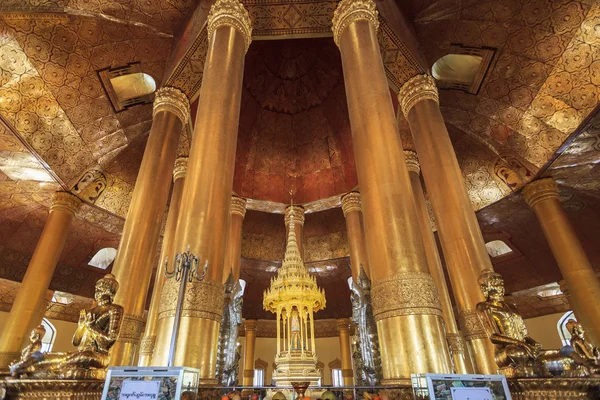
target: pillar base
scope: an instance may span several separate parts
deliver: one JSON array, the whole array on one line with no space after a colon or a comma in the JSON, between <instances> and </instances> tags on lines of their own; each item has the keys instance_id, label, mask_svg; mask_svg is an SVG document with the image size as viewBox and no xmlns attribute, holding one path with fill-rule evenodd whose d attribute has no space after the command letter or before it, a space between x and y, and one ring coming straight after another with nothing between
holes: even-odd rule
<instances>
[{"instance_id":1,"label":"pillar base","mask_svg":"<svg viewBox=\"0 0 600 400\"><path fill-rule=\"evenodd\" d=\"M514 378L508 379L508 384L513 400L526 400L543 399L547 400L582 399L596 399L600 398L600 377L592 377L588 378Z\"/></svg>"},{"instance_id":2,"label":"pillar base","mask_svg":"<svg viewBox=\"0 0 600 400\"><path fill-rule=\"evenodd\" d=\"M103 388L104 384L104 380L62 380L40 379L7 379L5 382L7 391L6 398L12 400L37 398L63 400L97 400L101 398Z\"/></svg>"}]
</instances>

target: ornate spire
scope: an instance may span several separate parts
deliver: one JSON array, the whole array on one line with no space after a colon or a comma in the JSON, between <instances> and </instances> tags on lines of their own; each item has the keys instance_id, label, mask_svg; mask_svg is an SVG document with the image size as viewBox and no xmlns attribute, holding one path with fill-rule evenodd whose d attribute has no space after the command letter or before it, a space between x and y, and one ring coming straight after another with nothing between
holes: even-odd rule
<instances>
[{"instance_id":1,"label":"ornate spire","mask_svg":"<svg viewBox=\"0 0 600 400\"><path fill-rule=\"evenodd\" d=\"M303 305L315 312L325 308L325 296L323 290L318 287L314 276L310 275L304 264L299 251L295 230L294 209L292 206L290 213L289 226L289 230L285 254L282 265L279 269L276 277L272 280L269 288L264 292L263 301L263 306L267 311L276 312L279 307L283 307L291 310L293 306L298 306Z\"/></svg>"}]
</instances>

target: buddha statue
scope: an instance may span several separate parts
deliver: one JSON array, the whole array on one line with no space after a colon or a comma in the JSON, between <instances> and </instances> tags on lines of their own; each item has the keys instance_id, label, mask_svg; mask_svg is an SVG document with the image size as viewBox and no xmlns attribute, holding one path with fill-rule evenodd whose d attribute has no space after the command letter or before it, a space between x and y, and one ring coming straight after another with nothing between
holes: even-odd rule
<instances>
[{"instance_id":1,"label":"buddha statue","mask_svg":"<svg viewBox=\"0 0 600 400\"><path fill-rule=\"evenodd\" d=\"M10 366L11 375L30 378L81 379L104 379L106 369L109 363L109 351L117 339L123 315L123 308L113 303L118 287L118 283L112 274L108 274L96 283L95 290L95 296L96 304L89 310L81 310L77 328L72 341L73 345L78 346L78 351L62 353L43 353L32 344L24 349L21 358Z\"/></svg>"},{"instance_id":2,"label":"buddha statue","mask_svg":"<svg viewBox=\"0 0 600 400\"><path fill-rule=\"evenodd\" d=\"M570 319L565 326L571 335L570 344L573 350L573 352L569 355L574 359L577 364L587 367L592 374L600 374L600 349L597 348L591 345L584 337L585 332L582 326L577 321Z\"/></svg>"},{"instance_id":3,"label":"buddha statue","mask_svg":"<svg viewBox=\"0 0 600 400\"><path fill-rule=\"evenodd\" d=\"M544 350L541 345L530 336L522 317L517 312L514 307L506 302L504 298L504 282L500 274L485 269L478 280L486 301L477 304L477 312L491 341L495 346L495 358L500 372L508 377L538 377L559 375L566 376L575 376L568 373L574 368L574 360L570 357L564 356L557 350Z\"/></svg>"}]
</instances>

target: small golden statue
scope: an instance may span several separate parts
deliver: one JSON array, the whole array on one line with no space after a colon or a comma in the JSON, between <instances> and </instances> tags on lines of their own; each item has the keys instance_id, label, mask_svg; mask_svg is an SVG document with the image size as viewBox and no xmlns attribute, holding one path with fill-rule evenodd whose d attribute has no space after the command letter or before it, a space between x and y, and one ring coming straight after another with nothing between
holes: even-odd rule
<instances>
[{"instance_id":1,"label":"small golden statue","mask_svg":"<svg viewBox=\"0 0 600 400\"><path fill-rule=\"evenodd\" d=\"M578 365L582 365L588 368L592 374L600 374L600 349L593 346L585 340L584 336L585 332L582 326L577 321L570 319L565 326L571 335L570 344L574 351L570 355Z\"/></svg>"},{"instance_id":2,"label":"small golden statue","mask_svg":"<svg viewBox=\"0 0 600 400\"><path fill-rule=\"evenodd\" d=\"M542 345L530 337L522 317L516 311L513 306L504 301L504 281L500 274L485 269L479 279L479 285L487 301L477 304L478 314L490 339L495 346L495 358L500 372L508 377L539 377L559 375L568 376L587 376L585 371L570 373L575 367L574 360L570 357L560 354L559 350L543 350Z\"/></svg>"},{"instance_id":3,"label":"small golden statue","mask_svg":"<svg viewBox=\"0 0 600 400\"><path fill-rule=\"evenodd\" d=\"M108 274L96 283L95 290L96 305L89 311L81 310L77 329L73 337L73 345L78 346L78 351L65 353L41 353L41 334L38 347L39 326L31 334L32 343L23 350L21 358L10 366L11 375L30 378L80 379L104 379L106 370L109 363L109 351L117 339L123 315L123 308L119 305L113 304L114 298L119 286L113 274Z\"/></svg>"}]
</instances>

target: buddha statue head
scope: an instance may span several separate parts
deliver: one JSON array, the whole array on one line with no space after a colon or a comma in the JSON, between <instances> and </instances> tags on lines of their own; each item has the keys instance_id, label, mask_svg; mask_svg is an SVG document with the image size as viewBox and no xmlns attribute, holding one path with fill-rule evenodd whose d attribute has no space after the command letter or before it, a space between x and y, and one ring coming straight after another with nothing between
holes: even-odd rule
<instances>
[{"instance_id":1,"label":"buddha statue head","mask_svg":"<svg viewBox=\"0 0 600 400\"><path fill-rule=\"evenodd\" d=\"M482 292L485 297L487 301L503 301L505 292L504 285L504 281L501 275L495 272L487 269L483 271L478 280L479 285Z\"/></svg>"},{"instance_id":2,"label":"buddha statue head","mask_svg":"<svg viewBox=\"0 0 600 400\"><path fill-rule=\"evenodd\" d=\"M95 300L100 304L104 304L106 303L111 304L114 300L114 298L119 287L119 285L114 275L108 274L96 282L95 289Z\"/></svg>"}]
</instances>

